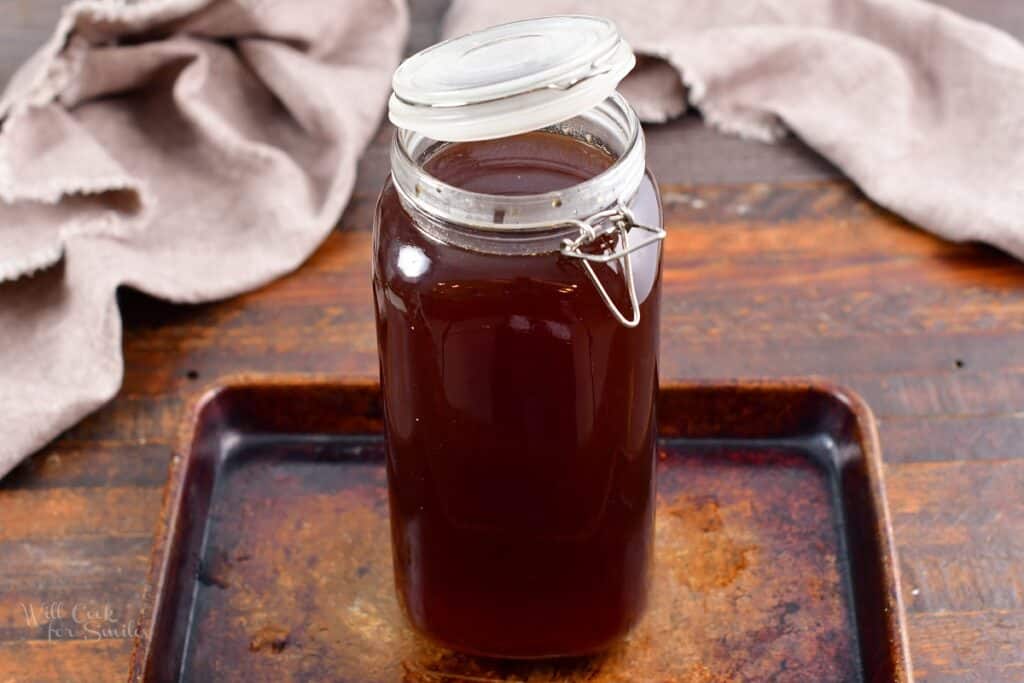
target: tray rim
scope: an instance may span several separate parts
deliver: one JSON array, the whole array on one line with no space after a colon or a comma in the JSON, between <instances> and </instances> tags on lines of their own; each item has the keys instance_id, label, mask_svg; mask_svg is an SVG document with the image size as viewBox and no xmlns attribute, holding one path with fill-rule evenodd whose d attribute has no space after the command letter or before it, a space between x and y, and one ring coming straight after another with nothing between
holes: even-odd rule
<instances>
[{"instance_id":1,"label":"tray rim","mask_svg":"<svg viewBox=\"0 0 1024 683\"><path fill-rule=\"evenodd\" d=\"M171 558L170 545L184 497L184 474L199 418L205 409L225 393L243 388L261 387L277 389L338 386L367 390L380 389L376 378L339 376L320 373L248 373L226 375L201 386L186 400L183 415L172 438L173 448L155 531L139 617L140 629L135 637L129 662L128 681L132 683L142 682L152 656L150 636L157 624L164 586ZM754 392L793 393L817 393L843 404L851 412L857 427L856 439L862 451L868 482L868 493L878 514L873 536L879 540L886 622L896 674L892 683L914 683L905 610L890 510L885 489L882 456L876 421L870 407L856 392L826 379L806 378L733 379L659 382L659 392L721 389Z\"/></svg>"}]
</instances>

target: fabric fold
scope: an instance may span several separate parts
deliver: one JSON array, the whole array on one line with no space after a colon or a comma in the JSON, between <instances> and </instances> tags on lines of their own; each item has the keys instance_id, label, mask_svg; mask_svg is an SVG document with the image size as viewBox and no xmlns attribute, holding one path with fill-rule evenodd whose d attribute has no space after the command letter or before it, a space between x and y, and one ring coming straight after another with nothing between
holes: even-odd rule
<instances>
[{"instance_id":1,"label":"fabric fold","mask_svg":"<svg viewBox=\"0 0 1024 683\"><path fill-rule=\"evenodd\" d=\"M313 252L337 222L353 188L357 159L376 130L404 43L408 20L401 0L353 0L342 5L329 0L150 0L133 4L79 0L66 7L52 39L17 73L0 99L0 388L0 474L114 396L124 374L116 287L129 285L151 295L178 302L201 302L239 294L293 270Z\"/></svg>"}]
</instances>

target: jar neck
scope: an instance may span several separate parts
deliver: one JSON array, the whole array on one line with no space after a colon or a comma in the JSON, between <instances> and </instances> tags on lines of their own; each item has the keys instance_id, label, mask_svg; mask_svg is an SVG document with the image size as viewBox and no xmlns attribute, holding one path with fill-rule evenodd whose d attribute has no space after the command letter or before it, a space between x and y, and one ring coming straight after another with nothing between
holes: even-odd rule
<instances>
[{"instance_id":1,"label":"jar neck","mask_svg":"<svg viewBox=\"0 0 1024 683\"><path fill-rule=\"evenodd\" d=\"M447 184L426 171L423 165L448 144L405 129L398 129L391 150L392 178L402 204L421 230L434 239L468 249L493 253L524 254L546 253L559 250L563 239L577 232L576 223L619 203L629 203L639 187L646 169L644 136L636 115L622 96L616 92L598 105L578 116L542 130L549 133L572 137L605 150L617 159L608 169L587 180L564 189L540 194L520 195L498 195L473 192Z\"/></svg>"}]
</instances>

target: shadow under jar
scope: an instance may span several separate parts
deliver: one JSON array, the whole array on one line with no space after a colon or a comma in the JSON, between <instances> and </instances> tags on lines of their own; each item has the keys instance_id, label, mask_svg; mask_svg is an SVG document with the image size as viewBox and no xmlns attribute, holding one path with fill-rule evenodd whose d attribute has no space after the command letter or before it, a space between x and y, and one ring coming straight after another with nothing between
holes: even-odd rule
<instances>
[{"instance_id":1,"label":"shadow under jar","mask_svg":"<svg viewBox=\"0 0 1024 683\"><path fill-rule=\"evenodd\" d=\"M486 139L441 140L400 126L392 150L392 175L381 192L374 223L373 280L386 425L387 467L396 586L403 611L417 631L438 644L472 654L516 658L576 655L600 651L626 634L644 608L652 546L662 219L658 188L646 168L643 132L626 101L613 90L581 112L557 123ZM508 25L534 36L538 20Z\"/></svg>"}]
</instances>

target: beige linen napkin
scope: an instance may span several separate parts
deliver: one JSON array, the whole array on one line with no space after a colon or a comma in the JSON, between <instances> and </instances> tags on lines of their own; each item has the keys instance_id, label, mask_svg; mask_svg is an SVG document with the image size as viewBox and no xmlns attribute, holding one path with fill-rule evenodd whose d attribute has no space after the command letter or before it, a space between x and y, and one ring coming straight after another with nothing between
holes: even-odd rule
<instances>
[{"instance_id":1,"label":"beige linen napkin","mask_svg":"<svg viewBox=\"0 0 1024 683\"><path fill-rule=\"evenodd\" d=\"M114 292L121 283L172 301L196 302L230 296L261 285L297 267L328 234L344 209L354 182L356 159L377 127L405 38L408 17L402 0L170 0L78 0L66 8L52 39L16 74L0 101L0 398L0 474L116 394L122 378L121 325Z\"/></svg>"},{"instance_id":2,"label":"beige linen napkin","mask_svg":"<svg viewBox=\"0 0 1024 683\"><path fill-rule=\"evenodd\" d=\"M1024 46L1002 32L919 0L708 0L631 2L623 0L517 0L510 2L455 0L446 19L445 32L449 37L510 20L554 14L597 14L612 17L637 52L663 60L628 77L622 89L644 120L659 121L686 108L686 97L715 127L749 137L772 141L788 128L840 168L876 202L949 240L984 240L1024 259Z\"/></svg>"}]
</instances>

